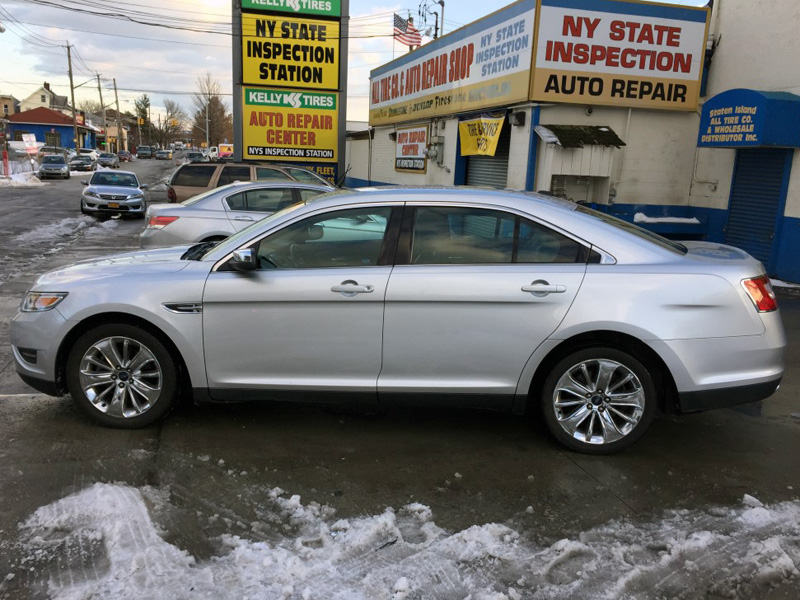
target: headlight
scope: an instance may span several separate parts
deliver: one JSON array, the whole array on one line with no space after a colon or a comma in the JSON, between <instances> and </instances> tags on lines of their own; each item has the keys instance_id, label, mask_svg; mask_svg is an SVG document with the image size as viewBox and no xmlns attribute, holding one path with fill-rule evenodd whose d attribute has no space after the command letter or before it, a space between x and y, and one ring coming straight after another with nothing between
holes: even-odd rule
<instances>
[{"instance_id":1,"label":"headlight","mask_svg":"<svg viewBox=\"0 0 800 600\"><path fill-rule=\"evenodd\" d=\"M99 195L96 193L90 190L85 190L84 193L84 195L92 197L96 197L99 198Z\"/></svg>"},{"instance_id":2,"label":"headlight","mask_svg":"<svg viewBox=\"0 0 800 600\"><path fill-rule=\"evenodd\" d=\"M21 306L22 312L37 312L50 310L59 304L68 294L59 292L29 292L24 299Z\"/></svg>"},{"instance_id":3,"label":"headlight","mask_svg":"<svg viewBox=\"0 0 800 600\"><path fill-rule=\"evenodd\" d=\"M141 199L144 197L143 193L140 192L129 196L128 198L131 200L137 199Z\"/></svg>"}]
</instances>

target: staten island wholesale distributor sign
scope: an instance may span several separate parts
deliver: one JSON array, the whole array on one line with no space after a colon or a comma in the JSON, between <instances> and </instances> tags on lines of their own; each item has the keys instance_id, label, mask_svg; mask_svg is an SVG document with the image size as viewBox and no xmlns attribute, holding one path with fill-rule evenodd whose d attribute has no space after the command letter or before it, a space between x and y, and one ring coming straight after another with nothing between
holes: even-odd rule
<instances>
[{"instance_id":1,"label":"staten island wholesale distributor sign","mask_svg":"<svg viewBox=\"0 0 800 600\"><path fill-rule=\"evenodd\" d=\"M619 0L539 0L538 19L538 32L531 99L541 101L681 110L697 109L706 42L709 9Z\"/></svg>"},{"instance_id":2,"label":"staten island wholesale distributor sign","mask_svg":"<svg viewBox=\"0 0 800 600\"><path fill-rule=\"evenodd\" d=\"M276 86L302 89L339 90L340 28L338 21L242 13L242 54L243 84L248 85Z\"/></svg>"},{"instance_id":3,"label":"staten island wholesale distributor sign","mask_svg":"<svg viewBox=\"0 0 800 600\"><path fill-rule=\"evenodd\" d=\"M425 152L428 144L428 126L420 126L416 127L397 129L396 134L396 147L395 170L419 173L425 173L427 168L427 156Z\"/></svg>"},{"instance_id":4,"label":"staten island wholesale distributor sign","mask_svg":"<svg viewBox=\"0 0 800 600\"><path fill-rule=\"evenodd\" d=\"M523 1L511 5L483 19L427 44L417 50L372 71L370 79L370 125L377 125L505 105L528 99L530 84L530 70L534 41L535 6L533 1Z\"/></svg>"},{"instance_id":5,"label":"staten island wholesale distributor sign","mask_svg":"<svg viewBox=\"0 0 800 600\"><path fill-rule=\"evenodd\" d=\"M244 87L243 92L243 159L271 159L283 161L317 162L338 162L338 126L337 111L338 93L301 92L275 89Z\"/></svg>"},{"instance_id":6,"label":"staten island wholesale distributor sign","mask_svg":"<svg viewBox=\"0 0 800 600\"><path fill-rule=\"evenodd\" d=\"M339 17L341 14L341 4L340 0L242 0L241 4L242 8L246 10L280 12L292 14L305 14L332 17Z\"/></svg>"}]
</instances>

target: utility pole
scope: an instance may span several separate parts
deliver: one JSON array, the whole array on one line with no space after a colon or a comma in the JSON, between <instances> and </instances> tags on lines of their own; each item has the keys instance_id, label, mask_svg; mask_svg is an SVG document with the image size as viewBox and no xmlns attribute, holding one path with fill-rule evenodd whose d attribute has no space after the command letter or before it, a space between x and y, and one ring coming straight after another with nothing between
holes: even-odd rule
<instances>
[{"instance_id":1,"label":"utility pole","mask_svg":"<svg viewBox=\"0 0 800 600\"><path fill-rule=\"evenodd\" d=\"M120 110L119 106L118 93L116 84L116 80L117 79L113 78L114 91L115 95L116 111L117 135L117 147L117 152L127 148L123 148L123 133L121 123Z\"/></svg>"},{"instance_id":2,"label":"utility pole","mask_svg":"<svg viewBox=\"0 0 800 600\"><path fill-rule=\"evenodd\" d=\"M71 96L71 102L73 125L73 137L74 147L77 153L78 143L77 120L76 113L75 102L71 56L71 48L69 43L67 43L68 65L68 72L70 84Z\"/></svg>"},{"instance_id":3,"label":"utility pole","mask_svg":"<svg viewBox=\"0 0 800 600\"><path fill-rule=\"evenodd\" d=\"M100 75L101 74L97 73L97 77L98 89L102 111L102 127L104 135L105 143L105 150L108 151L108 136L106 130L106 114L105 105L103 101L100 79Z\"/></svg>"},{"instance_id":4,"label":"utility pole","mask_svg":"<svg viewBox=\"0 0 800 600\"><path fill-rule=\"evenodd\" d=\"M441 35L444 35L444 28L445 24L444 20L444 16L445 0L438 0L437 3L440 4L441 8Z\"/></svg>"},{"instance_id":5,"label":"utility pole","mask_svg":"<svg viewBox=\"0 0 800 600\"><path fill-rule=\"evenodd\" d=\"M208 100L206 106L206 126L205 130L206 136L206 149L208 150L210 146L209 133L210 128L209 125L209 110L210 100Z\"/></svg>"}]
</instances>

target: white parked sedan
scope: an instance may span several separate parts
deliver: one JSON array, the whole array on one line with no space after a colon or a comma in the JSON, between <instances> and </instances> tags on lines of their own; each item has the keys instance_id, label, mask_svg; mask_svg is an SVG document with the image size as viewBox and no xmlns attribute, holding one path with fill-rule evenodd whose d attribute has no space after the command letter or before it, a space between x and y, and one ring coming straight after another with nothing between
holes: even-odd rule
<instances>
[{"instance_id":1,"label":"white parked sedan","mask_svg":"<svg viewBox=\"0 0 800 600\"><path fill-rule=\"evenodd\" d=\"M79 407L102 424L124 428L143 427L166 415L183 389L201 403L267 399L340 399L377 404L442 402L523 412L528 406L539 410L555 438L569 448L588 453L610 453L627 447L640 438L657 412L688 412L765 399L777 389L784 371L785 336L775 297L761 263L737 248L706 242L677 243L573 203L536 195L475 189L386 188L331 192L277 212L221 242L136 252L79 263L44 274L32 286L11 323L11 344L18 374L34 388L55 395L69 391Z\"/></svg>"},{"instance_id":2,"label":"white parked sedan","mask_svg":"<svg viewBox=\"0 0 800 600\"><path fill-rule=\"evenodd\" d=\"M271 182L238 182L210 190L180 203L150 204L146 216L146 227L140 235L140 246L146 248L170 246L190 243L221 240L281 209L331 191L330 187L289 181Z\"/></svg>"}]
</instances>

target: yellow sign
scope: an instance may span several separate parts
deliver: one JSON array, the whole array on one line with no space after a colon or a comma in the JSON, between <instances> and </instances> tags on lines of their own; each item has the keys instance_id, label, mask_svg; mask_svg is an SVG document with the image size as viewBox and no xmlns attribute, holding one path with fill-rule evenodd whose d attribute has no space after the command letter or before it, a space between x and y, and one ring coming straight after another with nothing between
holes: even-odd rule
<instances>
[{"instance_id":1,"label":"yellow sign","mask_svg":"<svg viewBox=\"0 0 800 600\"><path fill-rule=\"evenodd\" d=\"M298 92L261 88L243 88L243 159L318 162L337 162L338 134L338 94L332 93Z\"/></svg>"},{"instance_id":2,"label":"yellow sign","mask_svg":"<svg viewBox=\"0 0 800 600\"><path fill-rule=\"evenodd\" d=\"M268 85L293 88L339 90L339 44L340 26L338 21L331 21L242 13L242 44L243 84Z\"/></svg>"},{"instance_id":3,"label":"yellow sign","mask_svg":"<svg viewBox=\"0 0 800 600\"><path fill-rule=\"evenodd\" d=\"M494 156L505 118L506 117L482 117L459 122L459 129L461 152L461 156L478 155L483 155Z\"/></svg>"}]
</instances>

